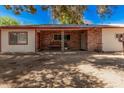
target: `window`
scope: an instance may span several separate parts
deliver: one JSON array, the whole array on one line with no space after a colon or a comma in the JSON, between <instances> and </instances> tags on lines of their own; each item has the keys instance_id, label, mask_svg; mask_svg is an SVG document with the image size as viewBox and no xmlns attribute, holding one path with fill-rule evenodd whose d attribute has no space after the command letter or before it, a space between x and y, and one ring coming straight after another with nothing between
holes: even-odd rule
<instances>
[{"instance_id":1,"label":"window","mask_svg":"<svg viewBox=\"0 0 124 93\"><path fill-rule=\"evenodd\" d=\"M66 40L70 40L70 35L65 35L64 38Z\"/></svg>"},{"instance_id":2,"label":"window","mask_svg":"<svg viewBox=\"0 0 124 93\"><path fill-rule=\"evenodd\" d=\"M54 40L61 40L61 35L54 35ZM67 40L65 41L70 40L70 35L64 35L64 40Z\"/></svg>"},{"instance_id":3,"label":"window","mask_svg":"<svg viewBox=\"0 0 124 93\"><path fill-rule=\"evenodd\" d=\"M54 35L54 40L61 40L61 35Z\"/></svg>"},{"instance_id":4,"label":"window","mask_svg":"<svg viewBox=\"0 0 124 93\"><path fill-rule=\"evenodd\" d=\"M28 43L28 39L27 32L10 32L9 35L9 44L12 45L26 45Z\"/></svg>"}]
</instances>

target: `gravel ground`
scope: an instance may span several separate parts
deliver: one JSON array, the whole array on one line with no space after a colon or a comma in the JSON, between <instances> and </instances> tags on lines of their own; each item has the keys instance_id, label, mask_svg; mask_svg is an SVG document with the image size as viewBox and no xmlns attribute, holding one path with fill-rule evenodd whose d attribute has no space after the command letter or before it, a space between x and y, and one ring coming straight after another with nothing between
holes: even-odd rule
<instances>
[{"instance_id":1,"label":"gravel ground","mask_svg":"<svg viewBox=\"0 0 124 93\"><path fill-rule=\"evenodd\" d=\"M124 87L124 56L119 53L105 53L85 52L67 52L63 53L59 52L41 52L43 53L33 54L1 54L0 57L0 87L4 87L11 88L9 87L18 88L35 88L33 87L42 88L61 88L65 87L82 88L96 88L101 87L99 88L110 87Z\"/></svg>"}]
</instances>

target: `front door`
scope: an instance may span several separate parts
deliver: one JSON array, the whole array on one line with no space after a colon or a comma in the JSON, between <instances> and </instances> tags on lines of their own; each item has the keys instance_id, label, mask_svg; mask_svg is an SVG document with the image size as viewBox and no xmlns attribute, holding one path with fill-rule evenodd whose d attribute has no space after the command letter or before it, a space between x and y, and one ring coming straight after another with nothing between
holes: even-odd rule
<instances>
[{"instance_id":1,"label":"front door","mask_svg":"<svg viewBox=\"0 0 124 93\"><path fill-rule=\"evenodd\" d=\"M37 48L39 51L41 47L40 43L41 45L40 41L41 43L40 38L40 33L37 33Z\"/></svg>"},{"instance_id":2,"label":"front door","mask_svg":"<svg viewBox=\"0 0 124 93\"><path fill-rule=\"evenodd\" d=\"M81 50L87 50L87 35L86 31L85 31L81 33Z\"/></svg>"}]
</instances>

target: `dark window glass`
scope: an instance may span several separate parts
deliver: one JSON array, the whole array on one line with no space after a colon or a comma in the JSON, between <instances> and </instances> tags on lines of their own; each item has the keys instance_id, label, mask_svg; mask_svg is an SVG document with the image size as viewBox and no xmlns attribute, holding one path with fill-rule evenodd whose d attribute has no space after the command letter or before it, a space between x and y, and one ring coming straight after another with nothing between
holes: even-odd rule
<instances>
[{"instance_id":1,"label":"dark window glass","mask_svg":"<svg viewBox=\"0 0 124 93\"><path fill-rule=\"evenodd\" d=\"M61 40L61 35L54 35L54 40ZM64 40L67 40L65 41L70 40L70 35L64 35Z\"/></svg>"},{"instance_id":2,"label":"dark window glass","mask_svg":"<svg viewBox=\"0 0 124 93\"><path fill-rule=\"evenodd\" d=\"M61 35L54 35L54 40L61 40Z\"/></svg>"},{"instance_id":3,"label":"dark window glass","mask_svg":"<svg viewBox=\"0 0 124 93\"><path fill-rule=\"evenodd\" d=\"M66 40L70 40L70 35L65 35L64 38Z\"/></svg>"}]
</instances>

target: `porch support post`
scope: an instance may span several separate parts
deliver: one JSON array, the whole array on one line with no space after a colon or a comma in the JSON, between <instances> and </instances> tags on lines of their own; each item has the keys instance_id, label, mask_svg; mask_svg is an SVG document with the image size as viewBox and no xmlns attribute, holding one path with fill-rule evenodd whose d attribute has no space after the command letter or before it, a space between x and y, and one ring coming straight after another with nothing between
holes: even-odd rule
<instances>
[{"instance_id":1,"label":"porch support post","mask_svg":"<svg viewBox=\"0 0 124 93\"><path fill-rule=\"evenodd\" d=\"M35 52L38 52L37 47L37 30L35 28Z\"/></svg>"},{"instance_id":2,"label":"porch support post","mask_svg":"<svg viewBox=\"0 0 124 93\"><path fill-rule=\"evenodd\" d=\"M61 51L64 52L64 31L62 29L61 34Z\"/></svg>"}]
</instances>

